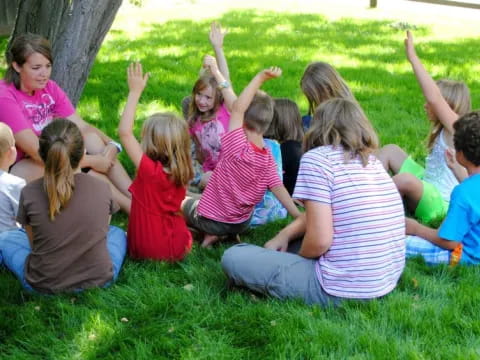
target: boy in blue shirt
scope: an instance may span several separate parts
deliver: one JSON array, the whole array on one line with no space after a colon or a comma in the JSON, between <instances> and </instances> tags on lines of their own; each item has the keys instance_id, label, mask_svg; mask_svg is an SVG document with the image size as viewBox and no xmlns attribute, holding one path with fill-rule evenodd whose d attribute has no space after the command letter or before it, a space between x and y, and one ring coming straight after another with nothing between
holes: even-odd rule
<instances>
[{"instance_id":1,"label":"boy in blue shirt","mask_svg":"<svg viewBox=\"0 0 480 360\"><path fill-rule=\"evenodd\" d=\"M468 177L455 187L452 193L447 215L439 229L433 229L423 225L412 219L406 219L406 234L414 236L407 236L407 257L421 255L429 264L448 263L454 265L459 262L463 264L480 264L480 190L480 132L480 111L475 111L467 114L458 119L454 126L455 160L467 170Z\"/></svg>"}]
</instances>

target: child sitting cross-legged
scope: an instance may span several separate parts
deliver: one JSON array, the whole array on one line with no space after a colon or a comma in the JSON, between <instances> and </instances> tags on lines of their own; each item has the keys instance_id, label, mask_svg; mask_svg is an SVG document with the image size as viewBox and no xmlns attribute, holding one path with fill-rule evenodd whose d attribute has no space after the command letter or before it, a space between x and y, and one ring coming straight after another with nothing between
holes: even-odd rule
<instances>
[{"instance_id":1,"label":"child sitting cross-legged","mask_svg":"<svg viewBox=\"0 0 480 360\"><path fill-rule=\"evenodd\" d=\"M457 162L467 170L468 177L455 187L452 193L446 217L438 230L423 225L412 219L407 219L407 234L412 235L407 237L407 257L421 255L428 264L449 263L454 266L458 262L466 264L480 264L480 193L478 189L480 185L480 110L464 115L454 123L454 137L455 155Z\"/></svg>"},{"instance_id":2,"label":"child sitting cross-legged","mask_svg":"<svg viewBox=\"0 0 480 360\"><path fill-rule=\"evenodd\" d=\"M248 229L255 205L261 200L267 189L271 190L293 217L297 217L299 212L278 175L275 162L270 152L265 147L263 135L268 128L273 117L273 100L265 93L258 90L265 81L281 76L280 68L271 68L259 72L252 80L233 104L229 126L229 130L222 138L222 144L218 163L200 200L187 197L182 205L182 209L188 225L204 233L203 247L207 247L217 241L219 236L238 234Z\"/></svg>"}]
</instances>

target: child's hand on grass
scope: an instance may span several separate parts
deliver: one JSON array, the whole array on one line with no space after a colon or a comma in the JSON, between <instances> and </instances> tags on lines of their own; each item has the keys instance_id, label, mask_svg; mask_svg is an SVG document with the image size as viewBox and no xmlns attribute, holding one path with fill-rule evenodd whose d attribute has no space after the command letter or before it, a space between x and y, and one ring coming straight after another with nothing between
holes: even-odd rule
<instances>
[{"instance_id":1,"label":"child's hand on grass","mask_svg":"<svg viewBox=\"0 0 480 360\"><path fill-rule=\"evenodd\" d=\"M222 31L221 24L215 21L211 23L211 28L209 36L210 41L213 48L221 48L223 47L223 43L224 37L227 33L226 29Z\"/></svg>"},{"instance_id":2,"label":"child's hand on grass","mask_svg":"<svg viewBox=\"0 0 480 360\"><path fill-rule=\"evenodd\" d=\"M136 63L131 63L127 69L127 79L129 91L133 93L137 93L141 94L146 86L150 73L143 74L142 65L138 62L134 62Z\"/></svg>"}]
</instances>

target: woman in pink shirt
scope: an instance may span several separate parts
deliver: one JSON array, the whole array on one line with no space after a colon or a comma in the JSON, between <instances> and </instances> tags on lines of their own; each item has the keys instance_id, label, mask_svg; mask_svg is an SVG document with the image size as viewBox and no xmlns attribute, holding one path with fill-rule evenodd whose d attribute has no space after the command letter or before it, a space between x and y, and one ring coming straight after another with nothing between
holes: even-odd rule
<instances>
[{"instance_id":1,"label":"woman in pink shirt","mask_svg":"<svg viewBox=\"0 0 480 360\"><path fill-rule=\"evenodd\" d=\"M88 155L83 159L81 168L90 168L89 174L101 178L110 184L115 199L123 210L128 213L130 209L130 195L128 191L131 181L128 175L116 157L122 147L99 130L85 122L78 114L65 93L54 81L50 79L53 61L51 46L48 40L38 35L28 33L19 36L14 40L7 56L8 68L2 81L0 81L0 121L10 126L13 131L18 151L17 161L12 167L10 172L29 181L43 177L44 165L38 153L39 144L38 137L44 127L57 118L66 118L78 125L84 138Z\"/></svg>"}]
</instances>

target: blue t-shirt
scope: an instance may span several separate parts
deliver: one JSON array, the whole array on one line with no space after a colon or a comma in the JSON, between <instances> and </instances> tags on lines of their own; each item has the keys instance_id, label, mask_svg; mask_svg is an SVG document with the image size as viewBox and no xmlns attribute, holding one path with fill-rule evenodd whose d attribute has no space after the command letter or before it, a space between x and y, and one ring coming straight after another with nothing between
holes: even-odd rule
<instances>
[{"instance_id":1,"label":"blue t-shirt","mask_svg":"<svg viewBox=\"0 0 480 360\"><path fill-rule=\"evenodd\" d=\"M464 245L461 259L461 263L476 264L480 263L480 191L478 191L480 184L480 174L476 174L471 176L455 187L451 194L451 198L447 214L445 219L439 230L439 236L443 239L460 242Z\"/></svg>"}]
</instances>

